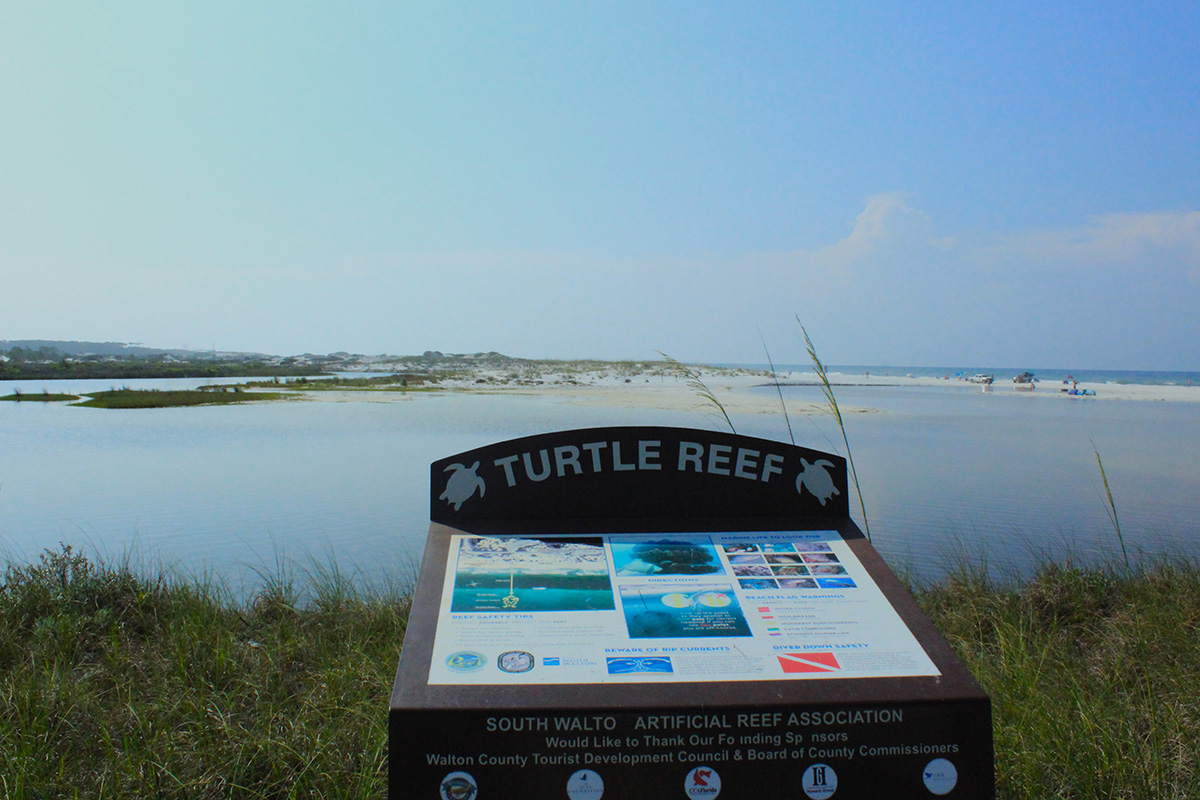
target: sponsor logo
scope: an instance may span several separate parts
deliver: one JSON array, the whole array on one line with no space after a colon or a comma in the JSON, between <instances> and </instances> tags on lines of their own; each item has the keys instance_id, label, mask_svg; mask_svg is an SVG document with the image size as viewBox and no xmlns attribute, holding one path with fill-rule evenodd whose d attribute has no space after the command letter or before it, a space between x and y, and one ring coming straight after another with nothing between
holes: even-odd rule
<instances>
[{"instance_id":1,"label":"sponsor logo","mask_svg":"<svg viewBox=\"0 0 1200 800\"><path fill-rule=\"evenodd\" d=\"M826 673L840 671L841 667L832 652L818 652L814 653L787 653L776 655L784 673Z\"/></svg>"},{"instance_id":2,"label":"sponsor logo","mask_svg":"<svg viewBox=\"0 0 1200 800\"><path fill-rule=\"evenodd\" d=\"M608 657L607 662L608 674L651 673L674 673L670 657Z\"/></svg>"},{"instance_id":3,"label":"sponsor logo","mask_svg":"<svg viewBox=\"0 0 1200 800\"><path fill-rule=\"evenodd\" d=\"M600 775L592 770L580 770L571 775L568 780L566 789L569 800L601 800L604 790L604 783Z\"/></svg>"},{"instance_id":4,"label":"sponsor logo","mask_svg":"<svg viewBox=\"0 0 1200 800\"><path fill-rule=\"evenodd\" d=\"M474 800L478 791L477 781L467 772L453 772L446 775L442 780L439 787L442 800Z\"/></svg>"},{"instance_id":5,"label":"sponsor logo","mask_svg":"<svg viewBox=\"0 0 1200 800\"><path fill-rule=\"evenodd\" d=\"M831 766L821 763L809 765L802 776L801 785L806 795L813 800L819 800L830 797L835 793L838 781L836 773Z\"/></svg>"},{"instance_id":6,"label":"sponsor logo","mask_svg":"<svg viewBox=\"0 0 1200 800\"><path fill-rule=\"evenodd\" d=\"M721 780L719 775L714 769L705 766L692 769L686 776L684 785L685 793L689 798L715 798L719 795L721 788Z\"/></svg>"},{"instance_id":7,"label":"sponsor logo","mask_svg":"<svg viewBox=\"0 0 1200 800\"><path fill-rule=\"evenodd\" d=\"M480 653L468 651L461 651L449 655L445 660L445 664L447 668L455 672L466 673L478 671L483 668L487 663L487 657Z\"/></svg>"},{"instance_id":8,"label":"sponsor logo","mask_svg":"<svg viewBox=\"0 0 1200 800\"><path fill-rule=\"evenodd\" d=\"M956 786L958 778L957 770L953 763L946 759L939 758L931 761L925 766L922 772L922 776L925 786L933 795L948 795Z\"/></svg>"},{"instance_id":9,"label":"sponsor logo","mask_svg":"<svg viewBox=\"0 0 1200 800\"><path fill-rule=\"evenodd\" d=\"M535 657L530 653L523 651L508 651L500 655L497 659L497 665L500 670L509 673L522 673L527 672L533 669L535 664Z\"/></svg>"},{"instance_id":10,"label":"sponsor logo","mask_svg":"<svg viewBox=\"0 0 1200 800\"><path fill-rule=\"evenodd\" d=\"M542 661L543 666L560 666L561 664L560 657L544 657Z\"/></svg>"}]
</instances>

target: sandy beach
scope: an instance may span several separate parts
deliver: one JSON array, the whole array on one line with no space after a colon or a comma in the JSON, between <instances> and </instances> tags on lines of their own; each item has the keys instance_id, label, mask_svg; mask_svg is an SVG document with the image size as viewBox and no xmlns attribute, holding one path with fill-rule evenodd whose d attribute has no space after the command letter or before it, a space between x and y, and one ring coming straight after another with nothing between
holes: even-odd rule
<instances>
[{"instance_id":1,"label":"sandy beach","mask_svg":"<svg viewBox=\"0 0 1200 800\"><path fill-rule=\"evenodd\" d=\"M702 397L686 378L681 375L637 372L625 374L613 371L571 372L551 372L515 381L498 370L484 370L468 376L440 381L436 386L452 391L557 397L566 402L632 408L676 410L713 410L712 404ZM832 387L891 387L930 388L1017 396L1035 402L1200 402L1200 386L1091 383L1081 382L1075 385L1045 381L1019 388L1010 378L1000 379L987 387L957 378L946 378L828 373ZM696 368L700 378L729 414L778 414L779 402L770 373L745 370ZM815 372L789 372L778 375L780 385L786 387L821 387ZM787 405L789 414L827 413L825 404L798 402L792 396ZM868 413L877 410L862 404L840 406L843 414ZM1065 390L1073 388L1095 392L1085 396L1068 394Z\"/></svg>"}]
</instances>

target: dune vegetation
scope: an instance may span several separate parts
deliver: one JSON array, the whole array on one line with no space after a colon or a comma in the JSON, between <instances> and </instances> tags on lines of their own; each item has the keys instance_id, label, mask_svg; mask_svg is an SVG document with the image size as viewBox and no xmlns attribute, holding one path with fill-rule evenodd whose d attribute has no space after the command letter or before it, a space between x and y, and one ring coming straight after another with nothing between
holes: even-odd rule
<instances>
[{"instance_id":1,"label":"dune vegetation","mask_svg":"<svg viewBox=\"0 0 1200 800\"><path fill-rule=\"evenodd\" d=\"M68 402L77 401L81 399L78 395L59 393L52 393L48 391L33 393L16 391L8 395L0 396L0 401L27 402Z\"/></svg>"},{"instance_id":2,"label":"dune vegetation","mask_svg":"<svg viewBox=\"0 0 1200 800\"><path fill-rule=\"evenodd\" d=\"M299 578L270 577L254 596L240 601L213 584L91 560L66 547L44 553L36 563L6 567L0 592L0 796L8 798L275 798L294 797L379 798L386 793L388 700L409 612L409 586L364 590L333 567L310 570ZM935 585L915 588L917 598L992 698L1000 798L1186 798L1200 796L1200 571L1189 564L1163 564L1143 569L1048 564L1027 580L1003 582L966 567Z\"/></svg>"},{"instance_id":3,"label":"dune vegetation","mask_svg":"<svg viewBox=\"0 0 1200 800\"><path fill-rule=\"evenodd\" d=\"M75 404L84 407L115 409L135 409L206 405L219 405L259 401L277 400L286 397L280 392L244 392L238 386L226 391L224 386L212 389L200 390L151 390L115 389L90 395L88 400Z\"/></svg>"},{"instance_id":4,"label":"dune vegetation","mask_svg":"<svg viewBox=\"0 0 1200 800\"><path fill-rule=\"evenodd\" d=\"M238 602L214 584L142 573L126 565L99 565L66 547L44 553L36 564L7 567L0 586L0 796L10 800L87 797L124 798L376 798L385 794L387 702L408 616L408 593L401 588L364 594L335 569L318 571L302 584L285 578L270 579L254 597Z\"/></svg>"}]
</instances>

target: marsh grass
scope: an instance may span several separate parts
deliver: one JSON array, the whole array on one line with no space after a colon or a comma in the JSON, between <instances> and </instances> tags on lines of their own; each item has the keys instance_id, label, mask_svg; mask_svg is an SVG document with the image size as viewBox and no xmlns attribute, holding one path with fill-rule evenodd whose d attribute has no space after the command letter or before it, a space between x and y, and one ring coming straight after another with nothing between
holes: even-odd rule
<instances>
[{"instance_id":1,"label":"marsh grass","mask_svg":"<svg viewBox=\"0 0 1200 800\"><path fill-rule=\"evenodd\" d=\"M287 396L277 392L244 392L239 389L232 391L204 390L136 390L123 388L92 394L89 399L76 405L86 407L113 409L131 409L160 408L203 405L217 405L259 401L278 400Z\"/></svg>"},{"instance_id":2,"label":"marsh grass","mask_svg":"<svg viewBox=\"0 0 1200 800\"><path fill-rule=\"evenodd\" d=\"M827 409L833 416L842 435L851 477L860 505L860 511L862 515L864 532L868 541L872 540L862 492L858 478L842 414L825 367L818 354L814 344L804 326L797 316L796 320L801 330L804 339L806 352L813 365L821 385L827 404Z\"/></svg>"},{"instance_id":3,"label":"marsh grass","mask_svg":"<svg viewBox=\"0 0 1200 800\"><path fill-rule=\"evenodd\" d=\"M1140 688L1147 703L1149 729L1145 738L1146 746L1154 755L1152 762L1154 769L1152 773L1153 782L1159 791L1165 789L1165 776L1163 770L1164 745L1160 720L1155 699L1155 688L1147 675L1143 675ZM1120 546L1126 575L1132 575L1133 571L1120 522L1117 506L1102 458L1094 441L1091 442L1105 492L1106 510ZM1140 604L1131 604L1131 610L1138 652L1135 657L1144 662L1152 656L1148 651L1146 628L1143 617L1145 612Z\"/></svg>"},{"instance_id":4,"label":"marsh grass","mask_svg":"<svg viewBox=\"0 0 1200 800\"><path fill-rule=\"evenodd\" d=\"M6 568L0 585L0 798L373 798L385 795L387 703L409 610L408 584L368 592L332 561L300 571L282 560L263 572L260 590L238 602L216 583L182 579L120 563L103 565L65 548L44 553L36 563ZM1200 796L1200 578L1200 568L1167 562L1149 568L1044 566L1028 580L998 581L976 562L964 561L943 580L913 593L992 698L999 798L1192 798Z\"/></svg>"},{"instance_id":5,"label":"marsh grass","mask_svg":"<svg viewBox=\"0 0 1200 800\"><path fill-rule=\"evenodd\" d=\"M694 392L722 417L732 433L736 434L736 429L731 420L725 407L703 380L698 371L666 354L659 351L670 370L683 377L688 387Z\"/></svg>"},{"instance_id":6,"label":"marsh grass","mask_svg":"<svg viewBox=\"0 0 1200 800\"><path fill-rule=\"evenodd\" d=\"M1048 563L1027 581L998 583L983 570L965 566L936 586L915 589L918 600L992 698L999 798L1200 798L1200 626L1200 570L1195 565L1165 563L1150 567L1125 569L1123 565L1085 569Z\"/></svg>"},{"instance_id":7,"label":"marsh grass","mask_svg":"<svg viewBox=\"0 0 1200 800\"><path fill-rule=\"evenodd\" d=\"M0 401L29 402L61 402L76 401L82 399L76 395L61 393L52 393L47 390L40 393L25 393L18 390L11 394L4 396L0 396Z\"/></svg>"},{"instance_id":8,"label":"marsh grass","mask_svg":"<svg viewBox=\"0 0 1200 800\"><path fill-rule=\"evenodd\" d=\"M409 610L408 591L364 594L341 572L309 573L299 580L284 570L247 601L236 602L217 584L142 575L125 564L99 565L66 547L44 553L36 564L6 568L0 589L0 796L11 799L71 797L154 798L280 798L303 797L372 798L383 796L386 777L386 707Z\"/></svg>"},{"instance_id":9,"label":"marsh grass","mask_svg":"<svg viewBox=\"0 0 1200 800\"><path fill-rule=\"evenodd\" d=\"M269 388L294 391L349 390L369 390L400 391L413 387L419 387L429 382L439 380L436 375L424 373L393 373L395 374L358 377L333 376L281 382L277 379L270 381L251 381L241 385L250 388Z\"/></svg>"},{"instance_id":10,"label":"marsh grass","mask_svg":"<svg viewBox=\"0 0 1200 800\"><path fill-rule=\"evenodd\" d=\"M770 371L770 376L773 384L776 389L780 405L781 412L783 416L788 430L789 440L792 445L796 444L795 437L790 420L790 416L783 395L777 372L765 340L760 329L759 334L762 343Z\"/></svg>"}]
</instances>

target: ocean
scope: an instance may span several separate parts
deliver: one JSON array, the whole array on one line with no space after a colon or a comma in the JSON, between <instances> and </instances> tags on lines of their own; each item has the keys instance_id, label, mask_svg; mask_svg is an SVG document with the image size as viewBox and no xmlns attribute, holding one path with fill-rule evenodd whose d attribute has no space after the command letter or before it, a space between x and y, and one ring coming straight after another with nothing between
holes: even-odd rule
<instances>
[{"instance_id":1,"label":"ocean","mask_svg":"<svg viewBox=\"0 0 1200 800\"><path fill-rule=\"evenodd\" d=\"M870 375L875 377L906 376L955 379L980 374L994 375L998 384L1007 383L1014 377L1026 372L1032 373L1038 381L1045 383L1060 383L1074 381L1082 383L1188 386L1200 382L1200 371L1091 370L1087 369L989 367L985 366L955 367L893 366L885 365L827 365L828 372L849 375ZM775 364L776 372L812 372L812 364ZM747 364L738 366L766 370L770 368L767 364Z\"/></svg>"}]
</instances>

